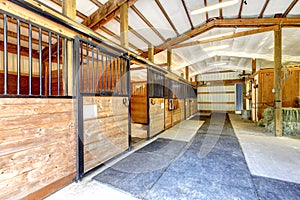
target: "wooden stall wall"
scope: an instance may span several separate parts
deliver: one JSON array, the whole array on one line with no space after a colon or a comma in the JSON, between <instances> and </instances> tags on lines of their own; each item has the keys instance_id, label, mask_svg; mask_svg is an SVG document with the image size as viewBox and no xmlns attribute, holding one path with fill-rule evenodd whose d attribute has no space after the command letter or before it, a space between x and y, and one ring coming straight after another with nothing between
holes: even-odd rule
<instances>
[{"instance_id":1,"label":"wooden stall wall","mask_svg":"<svg viewBox=\"0 0 300 200\"><path fill-rule=\"evenodd\" d=\"M197 99L196 98L192 98L190 99L191 103L191 115L195 114L197 111Z\"/></svg>"},{"instance_id":2,"label":"wooden stall wall","mask_svg":"<svg viewBox=\"0 0 300 200\"><path fill-rule=\"evenodd\" d=\"M84 171L86 172L111 158L128 149L128 97L83 97L84 108Z\"/></svg>"},{"instance_id":3,"label":"wooden stall wall","mask_svg":"<svg viewBox=\"0 0 300 200\"><path fill-rule=\"evenodd\" d=\"M180 106L179 101L178 99L173 99L174 106L174 110L172 112L172 126L176 125L177 124L181 121L181 110Z\"/></svg>"},{"instance_id":4,"label":"wooden stall wall","mask_svg":"<svg viewBox=\"0 0 300 200\"><path fill-rule=\"evenodd\" d=\"M23 99L19 98L1 98L0 101L0 164L0 199L40 199L70 183L75 176L76 166L76 134L74 116L73 103L73 99L47 99L27 98Z\"/></svg>"},{"instance_id":5,"label":"wooden stall wall","mask_svg":"<svg viewBox=\"0 0 300 200\"><path fill-rule=\"evenodd\" d=\"M150 123L149 136L151 137L160 132L164 130L164 98L149 98L149 111Z\"/></svg>"},{"instance_id":6,"label":"wooden stall wall","mask_svg":"<svg viewBox=\"0 0 300 200\"><path fill-rule=\"evenodd\" d=\"M185 104L184 106L185 102L184 104L185 100L184 99L180 99L178 100L180 112L180 121L183 121L185 118Z\"/></svg>"},{"instance_id":7,"label":"wooden stall wall","mask_svg":"<svg viewBox=\"0 0 300 200\"><path fill-rule=\"evenodd\" d=\"M252 119L257 121L263 117L263 113L265 108L274 106L274 94L271 92L274 87L274 69L264 69L258 71L256 76L254 76L254 80L257 84L256 88L252 88L252 99L254 99L252 107L257 110ZM282 96L282 107L297 107L297 98L300 94L299 93L299 74L300 68L296 67L294 68L290 68L287 74L286 80L283 80Z\"/></svg>"},{"instance_id":8,"label":"wooden stall wall","mask_svg":"<svg viewBox=\"0 0 300 200\"><path fill-rule=\"evenodd\" d=\"M186 111L186 117L185 115L186 119L190 117L191 115L191 109L190 109L191 107L191 103L189 99L190 98L186 98L185 100L186 108L185 107Z\"/></svg>"}]
</instances>

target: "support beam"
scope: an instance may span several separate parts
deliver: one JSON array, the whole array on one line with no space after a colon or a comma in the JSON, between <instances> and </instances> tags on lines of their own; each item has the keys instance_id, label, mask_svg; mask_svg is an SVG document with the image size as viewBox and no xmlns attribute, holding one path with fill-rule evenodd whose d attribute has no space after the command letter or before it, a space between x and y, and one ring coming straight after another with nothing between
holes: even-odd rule
<instances>
[{"instance_id":1,"label":"support beam","mask_svg":"<svg viewBox=\"0 0 300 200\"><path fill-rule=\"evenodd\" d=\"M259 18L262 18L265 10L266 9L268 4L270 0L266 0L264 5L260 13Z\"/></svg>"},{"instance_id":2,"label":"support beam","mask_svg":"<svg viewBox=\"0 0 300 200\"><path fill-rule=\"evenodd\" d=\"M207 22L209 18L208 13L209 12L204 13L206 14L206 20ZM208 1L204 0L204 7L207 7L207 2Z\"/></svg>"},{"instance_id":3,"label":"support beam","mask_svg":"<svg viewBox=\"0 0 300 200\"><path fill-rule=\"evenodd\" d=\"M132 6L137 0L108 0L105 4L88 17L82 22L82 24L95 30L102 26L109 21L115 17L120 14L120 7L125 3L127 3L128 7Z\"/></svg>"},{"instance_id":4,"label":"support beam","mask_svg":"<svg viewBox=\"0 0 300 200\"><path fill-rule=\"evenodd\" d=\"M234 38L241 37L254 34L261 33L265 32L272 31L278 28L278 26L271 26L269 27L265 27L257 29L240 32L234 33L230 35L222 36L205 40L200 40L198 41L185 43L176 45L171 48L173 49L180 48L190 46L203 44L213 42L229 39Z\"/></svg>"},{"instance_id":5,"label":"support beam","mask_svg":"<svg viewBox=\"0 0 300 200\"><path fill-rule=\"evenodd\" d=\"M76 19L76 0L62 0L62 11L64 15L74 20Z\"/></svg>"},{"instance_id":6,"label":"support beam","mask_svg":"<svg viewBox=\"0 0 300 200\"><path fill-rule=\"evenodd\" d=\"M171 71L172 61L172 51L173 50L169 49L167 51L167 65L168 71Z\"/></svg>"},{"instance_id":7,"label":"support beam","mask_svg":"<svg viewBox=\"0 0 300 200\"><path fill-rule=\"evenodd\" d=\"M148 60L153 63L154 63L154 47L151 43L148 47Z\"/></svg>"},{"instance_id":8,"label":"support beam","mask_svg":"<svg viewBox=\"0 0 300 200\"><path fill-rule=\"evenodd\" d=\"M289 6L286 10L283 15L283 17L287 17L287 16L289 13L291 11L298 1L299 0L294 0Z\"/></svg>"},{"instance_id":9,"label":"support beam","mask_svg":"<svg viewBox=\"0 0 300 200\"><path fill-rule=\"evenodd\" d=\"M186 80L189 81L189 67L187 66L186 65L185 70Z\"/></svg>"},{"instance_id":10,"label":"support beam","mask_svg":"<svg viewBox=\"0 0 300 200\"><path fill-rule=\"evenodd\" d=\"M279 29L274 31L274 69L275 67L274 73L275 71L274 78L274 84L275 92L274 96L275 102L274 119L275 131L275 136L282 136L282 86L281 74L282 64L282 33L281 28Z\"/></svg>"},{"instance_id":11,"label":"support beam","mask_svg":"<svg viewBox=\"0 0 300 200\"><path fill-rule=\"evenodd\" d=\"M242 0L240 4L240 7L238 15L238 19L242 18L241 17L242 12L244 3L244 1Z\"/></svg>"},{"instance_id":12,"label":"support beam","mask_svg":"<svg viewBox=\"0 0 300 200\"><path fill-rule=\"evenodd\" d=\"M252 61L252 73L253 75L256 71L256 65L257 63L255 58L253 58Z\"/></svg>"},{"instance_id":13,"label":"support beam","mask_svg":"<svg viewBox=\"0 0 300 200\"><path fill-rule=\"evenodd\" d=\"M193 24L190 16L185 2L184 0L181 0L183 6L188 19L192 30L193 28L194 30L194 25Z\"/></svg>"},{"instance_id":14,"label":"support beam","mask_svg":"<svg viewBox=\"0 0 300 200\"><path fill-rule=\"evenodd\" d=\"M175 38L168 40L155 48L155 54L156 54L163 51L169 47L183 42L196 36L214 28L220 28L224 27L229 28L229 27L250 28L256 28L269 26L280 25L283 27L299 27L300 25L300 18L251 18L235 19L231 19L227 18L229 19L216 19L202 25L198 26L198 27L188 31ZM148 53L146 52L140 55L143 57L147 57Z\"/></svg>"},{"instance_id":15,"label":"support beam","mask_svg":"<svg viewBox=\"0 0 300 200\"><path fill-rule=\"evenodd\" d=\"M222 7L221 9L220 7L219 12L219 16L221 20L223 17ZM222 0L219 0L219 3L222 3Z\"/></svg>"},{"instance_id":16,"label":"support beam","mask_svg":"<svg viewBox=\"0 0 300 200\"><path fill-rule=\"evenodd\" d=\"M121 46L122 46L126 48L130 47L129 46L128 35L128 4L127 2L123 4L122 3L120 10L120 38Z\"/></svg>"},{"instance_id":17,"label":"support beam","mask_svg":"<svg viewBox=\"0 0 300 200\"><path fill-rule=\"evenodd\" d=\"M73 79L74 81L73 72L73 48L73 44L71 41L67 41L63 46L63 52L66 52L66 57L63 62L67 62L63 65L69 69L63 69L68 72L67 73L63 73L63 87L64 95L74 96L72 95L76 93L73 90ZM62 7L63 13L65 16L70 18L74 20L76 19L76 0L63 0L62 3ZM48 78L48 69L47 65L44 65L46 69L45 68L45 72ZM48 90L47 86L45 90ZM66 91L68 91L68 94L66 94ZM45 86L47 85L49 84L45 84ZM57 44L53 46L55 46L58 44L56 43ZM68 86L68 88L65 87Z\"/></svg>"},{"instance_id":18,"label":"support beam","mask_svg":"<svg viewBox=\"0 0 300 200\"><path fill-rule=\"evenodd\" d=\"M76 11L76 3L75 1L75 5L74 8L76 13L76 17L77 16L82 19L84 20L87 16L86 16L82 13L80 11ZM63 2L60 0L51 0L51 1L61 7L63 7L63 6ZM68 6L64 6L64 7L68 7L69 5L69 2L68 4L69 0L65 0L67 1L67 4L64 4ZM64 8L62 8L63 12L64 14ZM71 5L73 3L71 2L70 2ZM73 5L70 6L70 7L72 6L73 8Z\"/></svg>"}]
</instances>

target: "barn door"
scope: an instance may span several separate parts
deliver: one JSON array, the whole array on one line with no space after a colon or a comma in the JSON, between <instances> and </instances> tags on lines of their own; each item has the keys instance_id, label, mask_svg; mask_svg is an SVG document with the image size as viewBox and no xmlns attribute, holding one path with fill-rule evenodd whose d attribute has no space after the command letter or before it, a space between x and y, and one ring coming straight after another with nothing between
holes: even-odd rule
<instances>
[{"instance_id":1,"label":"barn door","mask_svg":"<svg viewBox=\"0 0 300 200\"><path fill-rule=\"evenodd\" d=\"M76 81L77 121L77 180L81 179L86 173L129 148L130 144L130 82L129 59L114 49L79 38L76 38L74 51L76 71L75 73Z\"/></svg>"}]
</instances>

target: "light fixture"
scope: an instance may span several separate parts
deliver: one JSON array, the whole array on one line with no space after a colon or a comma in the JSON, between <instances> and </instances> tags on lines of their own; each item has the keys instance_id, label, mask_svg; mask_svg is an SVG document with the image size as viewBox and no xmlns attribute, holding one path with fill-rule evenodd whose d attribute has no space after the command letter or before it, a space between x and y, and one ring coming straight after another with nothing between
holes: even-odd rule
<instances>
[{"instance_id":1,"label":"light fixture","mask_svg":"<svg viewBox=\"0 0 300 200\"><path fill-rule=\"evenodd\" d=\"M238 0L232 0L224 2L223 2L209 6L204 7L196 10L193 10L191 13L191 15L194 15L210 11L226 7L233 5L238 3Z\"/></svg>"},{"instance_id":2,"label":"light fixture","mask_svg":"<svg viewBox=\"0 0 300 200\"><path fill-rule=\"evenodd\" d=\"M226 36L231 35L234 33L232 32L227 32L229 33L224 33L210 36L204 37L198 40L198 41L202 41L216 38Z\"/></svg>"},{"instance_id":3,"label":"light fixture","mask_svg":"<svg viewBox=\"0 0 300 200\"><path fill-rule=\"evenodd\" d=\"M220 66L227 65L227 62L212 62L214 63L209 63L206 65L211 66Z\"/></svg>"},{"instance_id":4,"label":"light fixture","mask_svg":"<svg viewBox=\"0 0 300 200\"><path fill-rule=\"evenodd\" d=\"M220 45L218 46L214 46L203 48L204 51L209 51L216 50L225 49L229 47L229 45Z\"/></svg>"}]
</instances>

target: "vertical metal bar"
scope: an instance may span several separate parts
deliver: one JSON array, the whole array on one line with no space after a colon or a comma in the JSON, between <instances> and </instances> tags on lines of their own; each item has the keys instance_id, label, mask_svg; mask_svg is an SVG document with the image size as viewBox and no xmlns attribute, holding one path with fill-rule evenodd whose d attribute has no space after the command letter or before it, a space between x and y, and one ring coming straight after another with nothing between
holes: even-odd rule
<instances>
[{"instance_id":1,"label":"vertical metal bar","mask_svg":"<svg viewBox=\"0 0 300 200\"><path fill-rule=\"evenodd\" d=\"M130 149L131 147L131 95L130 78L130 61L131 60L127 59L127 90L128 88L127 92L129 105L128 108L128 143Z\"/></svg>"},{"instance_id":2,"label":"vertical metal bar","mask_svg":"<svg viewBox=\"0 0 300 200\"><path fill-rule=\"evenodd\" d=\"M39 28L39 73L40 71L39 76L39 95L42 96L43 82L42 76L43 74L42 57L42 30L43 29Z\"/></svg>"},{"instance_id":3,"label":"vertical metal bar","mask_svg":"<svg viewBox=\"0 0 300 200\"><path fill-rule=\"evenodd\" d=\"M29 30L28 34L29 42L28 40L29 46L29 95L32 95L32 26L33 25L29 24Z\"/></svg>"},{"instance_id":4,"label":"vertical metal bar","mask_svg":"<svg viewBox=\"0 0 300 200\"><path fill-rule=\"evenodd\" d=\"M89 72L89 52L88 47L89 49L89 45L90 44L86 43L86 74L87 72L86 76L87 90L85 91L90 92L90 89L89 85L90 87Z\"/></svg>"},{"instance_id":5,"label":"vertical metal bar","mask_svg":"<svg viewBox=\"0 0 300 200\"><path fill-rule=\"evenodd\" d=\"M68 42L66 38L64 38L64 49L63 56L64 60L63 63L64 79L64 86L65 90L64 95L67 96L68 96L68 69L68 45L67 41Z\"/></svg>"},{"instance_id":6,"label":"vertical metal bar","mask_svg":"<svg viewBox=\"0 0 300 200\"><path fill-rule=\"evenodd\" d=\"M80 77L80 81L81 91L84 91L84 69L83 64L84 66L83 61L84 63L83 54L83 42L80 42L80 56L79 54L80 58L81 58L79 63L80 67L77 69L79 70L78 73L80 74L76 75Z\"/></svg>"},{"instance_id":7,"label":"vertical metal bar","mask_svg":"<svg viewBox=\"0 0 300 200\"><path fill-rule=\"evenodd\" d=\"M150 109L149 102L149 77L150 79L149 75L149 71L150 71L148 67L147 69L147 83L146 87L147 103L147 114L146 112L147 120L147 139L151 138L150 137L150 120L149 113L150 115L149 111Z\"/></svg>"},{"instance_id":8,"label":"vertical metal bar","mask_svg":"<svg viewBox=\"0 0 300 200\"><path fill-rule=\"evenodd\" d=\"M113 61L111 60L113 60L111 56L110 58L110 71L109 69L110 75L110 91L112 91L112 83L113 79L112 81L113 66Z\"/></svg>"},{"instance_id":9,"label":"vertical metal bar","mask_svg":"<svg viewBox=\"0 0 300 200\"><path fill-rule=\"evenodd\" d=\"M105 73L106 75L105 74L106 78L106 84L105 91L109 90L108 89L108 56L106 56L106 68L105 66L106 71Z\"/></svg>"},{"instance_id":10,"label":"vertical metal bar","mask_svg":"<svg viewBox=\"0 0 300 200\"><path fill-rule=\"evenodd\" d=\"M104 89L104 57L102 52L101 55L102 59L101 57L102 61L102 72L101 70L102 77L101 75L102 79L102 92Z\"/></svg>"},{"instance_id":11,"label":"vertical metal bar","mask_svg":"<svg viewBox=\"0 0 300 200\"><path fill-rule=\"evenodd\" d=\"M122 74L123 74L122 70L123 62L123 58L120 58L120 64L119 69L120 67L120 81L119 79L120 83L120 93L123 94L123 85L122 82L123 84L122 78Z\"/></svg>"},{"instance_id":12,"label":"vertical metal bar","mask_svg":"<svg viewBox=\"0 0 300 200\"><path fill-rule=\"evenodd\" d=\"M114 64L115 62L114 67L114 71L115 69L114 74L114 91L116 94L116 84L117 74L117 70L118 64L117 66L118 60L118 58L116 58Z\"/></svg>"},{"instance_id":13,"label":"vertical metal bar","mask_svg":"<svg viewBox=\"0 0 300 200\"><path fill-rule=\"evenodd\" d=\"M95 79L94 74L95 76L94 69L94 48L92 45L92 93L95 93L95 89L94 85L95 83Z\"/></svg>"},{"instance_id":14,"label":"vertical metal bar","mask_svg":"<svg viewBox=\"0 0 300 200\"><path fill-rule=\"evenodd\" d=\"M57 96L60 96L60 37L61 36L57 35Z\"/></svg>"},{"instance_id":15,"label":"vertical metal bar","mask_svg":"<svg viewBox=\"0 0 300 200\"><path fill-rule=\"evenodd\" d=\"M4 63L3 62L4 70L4 94L5 96L8 92L8 55L7 38L7 16L6 14L2 15L4 16L3 23L4 39L4 57L3 61Z\"/></svg>"},{"instance_id":16,"label":"vertical metal bar","mask_svg":"<svg viewBox=\"0 0 300 200\"><path fill-rule=\"evenodd\" d=\"M20 49L21 51L20 37L21 33L20 35L20 21L21 20L17 19L17 95L20 95L20 83L21 67L21 54Z\"/></svg>"},{"instance_id":17,"label":"vertical metal bar","mask_svg":"<svg viewBox=\"0 0 300 200\"><path fill-rule=\"evenodd\" d=\"M80 92L81 91L80 87L81 85L80 80L81 82L80 74L80 70L82 59L80 62L80 53L82 53L83 52L79 52L82 47L81 43L79 43L79 39L75 38L74 45L74 57L76 72L76 90L77 110L77 129L76 133L77 137L76 138L77 142L76 155L76 181L80 180L83 176L84 172L84 152L83 148L84 148L83 142L84 138L83 131L83 101L82 96Z\"/></svg>"},{"instance_id":18,"label":"vertical metal bar","mask_svg":"<svg viewBox=\"0 0 300 200\"><path fill-rule=\"evenodd\" d=\"M53 95L52 94L52 34L53 33L49 32L48 41L49 45L48 49L49 47L49 55L48 53L49 58L49 62L48 66L49 70L48 69L49 73L49 96Z\"/></svg>"},{"instance_id":19,"label":"vertical metal bar","mask_svg":"<svg viewBox=\"0 0 300 200\"><path fill-rule=\"evenodd\" d=\"M100 79L99 81L100 76L98 75L100 75L99 68L99 50L100 49L96 48L96 55L97 53L96 58L96 74L97 88L97 93L99 90L100 84L99 86L100 83Z\"/></svg>"}]
</instances>

